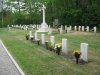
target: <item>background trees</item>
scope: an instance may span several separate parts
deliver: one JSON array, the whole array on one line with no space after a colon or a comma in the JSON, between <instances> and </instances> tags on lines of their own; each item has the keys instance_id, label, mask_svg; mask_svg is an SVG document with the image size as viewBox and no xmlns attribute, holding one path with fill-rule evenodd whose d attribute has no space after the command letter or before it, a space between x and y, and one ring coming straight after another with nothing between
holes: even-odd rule
<instances>
[{"instance_id":1,"label":"background trees","mask_svg":"<svg viewBox=\"0 0 100 75\"><path fill-rule=\"evenodd\" d=\"M9 24L11 25L12 24L40 24L42 21L42 15L41 8L42 4L45 4L46 6L46 21L47 23L52 25L54 20L54 19L58 19L60 24L58 25L66 25L64 24L71 25L84 25L84 26L88 25L92 27L93 26L95 26L100 27L100 9L99 11L100 7L99 8L100 1L98 0L8 0L3 3L7 4L4 6L4 9L0 11L0 13L4 13L2 14L0 14L0 26L2 25L1 20L2 22L2 15L3 15L4 22L3 26L5 26ZM2 6L1 4L0 9Z\"/></svg>"}]
</instances>

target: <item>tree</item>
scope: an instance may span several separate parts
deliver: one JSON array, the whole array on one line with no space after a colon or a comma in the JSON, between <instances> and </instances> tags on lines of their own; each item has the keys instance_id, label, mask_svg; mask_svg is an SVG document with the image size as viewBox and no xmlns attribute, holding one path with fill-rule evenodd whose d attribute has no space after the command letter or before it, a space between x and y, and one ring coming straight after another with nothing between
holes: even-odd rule
<instances>
[{"instance_id":1,"label":"tree","mask_svg":"<svg viewBox=\"0 0 100 75\"><path fill-rule=\"evenodd\" d=\"M92 27L92 26L96 26L100 27L99 20L100 22L100 12L99 8L100 10L99 3L100 5L100 0L61 0L63 1L59 0L8 0L6 3L7 6L6 7L3 12L7 13L6 14L6 15L3 14L5 20L4 24L32 24L30 23L36 24L40 24L42 21L42 14L41 10L42 4L45 4L46 8L46 21L47 23L52 25L54 20L55 19L59 19L59 23L63 25L88 25ZM2 17L0 20L1 21L2 21ZM8 21L7 19L8 17Z\"/></svg>"}]
</instances>

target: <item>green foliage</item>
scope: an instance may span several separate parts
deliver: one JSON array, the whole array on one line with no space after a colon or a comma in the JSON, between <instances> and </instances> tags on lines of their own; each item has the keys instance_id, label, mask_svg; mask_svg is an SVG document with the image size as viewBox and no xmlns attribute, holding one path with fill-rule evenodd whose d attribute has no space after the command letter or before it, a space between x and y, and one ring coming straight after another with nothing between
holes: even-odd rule
<instances>
[{"instance_id":1,"label":"green foliage","mask_svg":"<svg viewBox=\"0 0 100 75\"><path fill-rule=\"evenodd\" d=\"M46 8L46 22L49 24L53 25L53 23L54 19L58 19L60 24L65 25L65 24L70 25L82 25L87 26L87 25L91 27L95 26L100 27L99 24L100 26L100 9L99 11L100 7L99 8L100 1L98 0L61 0L63 1L59 0L28 0L22 1L24 0L19 0L18 2L20 1L24 3L25 3L25 9L26 7L25 11L21 11L21 8L19 8L17 9L19 10L14 13L10 12L9 12L10 14L8 15L12 18L11 19L5 20L5 18L4 18L5 22L4 20L4 25L8 24L32 24L30 23L36 24L40 24L42 21L42 11L39 11L42 6L41 3L45 4ZM9 3L14 0L7 0L10 1L6 4L9 6L12 4L9 4ZM5 12L3 11L5 13L3 17L5 17L7 16L8 11ZM0 14L0 20L1 21L1 18L2 14ZM0 23L1 26L1 22L0 21ZM13 10L8 10L11 11ZM16 7L17 8L16 6L13 7ZM13 17L12 15L13 13ZM7 22L9 21L9 23Z\"/></svg>"}]
</instances>

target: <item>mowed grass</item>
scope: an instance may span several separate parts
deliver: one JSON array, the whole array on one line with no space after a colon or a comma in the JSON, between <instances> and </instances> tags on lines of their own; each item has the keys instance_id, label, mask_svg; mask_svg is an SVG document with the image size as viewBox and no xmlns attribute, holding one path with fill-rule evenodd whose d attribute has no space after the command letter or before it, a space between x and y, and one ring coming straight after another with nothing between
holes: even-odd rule
<instances>
[{"instance_id":1,"label":"mowed grass","mask_svg":"<svg viewBox=\"0 0 100 75\"><path fill-rule=\"evenodd\" d=\"M61 42L62 37L63 38L67 38L68 40L68 42L69 54L72 55L73 50L78 49L80 49L80 43L81 43L85 42L89 44L89 50L88 52L89 62L83 65L78 64L78 65L71 59L67 58L66 60L63 56L59 56L53 52L45 49L45 48L25 39L25 35L30 31L19 30L17 29L13 29L9 31L5 28L1 29L0 30L0 39L3 41L7 48L13 56L14 58L20 66L25 73L27 75L100 75L100 35L99 33L95 36L96 35L91 33L87 34L75 34L71 33L59 35L54 33L55 39L56 37L56 42ZM49 35L46 35L47 39L48 41L49 39Z\"/></svg>"}]
</instances>

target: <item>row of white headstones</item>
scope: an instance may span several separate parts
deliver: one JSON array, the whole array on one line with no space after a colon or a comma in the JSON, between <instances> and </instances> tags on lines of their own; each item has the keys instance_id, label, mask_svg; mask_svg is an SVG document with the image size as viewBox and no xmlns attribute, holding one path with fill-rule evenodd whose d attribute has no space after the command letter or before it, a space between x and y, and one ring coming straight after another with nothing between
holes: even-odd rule
<instances>
[{"instance_id":1,"label":"row of white headstones","mask_svg":"<svg viewBox=\"0 0 100 75\"><path fill-rule=\"evenodd\" d=\"M11 25L12 28L15 28L23 30L28 30L29 28L33 29L37 29L41 28L41 25L36 24L38 25L35 24L31 24L29 25ZM8 30L10 28L9 24L8 26ZM50 28L50 25L47 26Z\"/></svg>"},{"instance_id":2,"label":"row of white headstones","mask_svg":"<svg viewBox=\"0 0 100 75\"><path fill-rule=\"evenodd\" d=\"M80 45L81 57L80 58L85 61L88 62L88 44L86 43L81 43ZM62 53L68 54L68 40L64 38L62 38ZM46 41L46 37L45 34L41 34L41 43L44 45ZM55 43L55 36L50 36L50 41L53 46ZM38 39L38 36L36 31L34 35L35 41L39 40ZM29 38L32 38L33 37L32 32L31 30L29 33Z\"/></svg>"},{"instance_id":3,"label":"row of white headstones","mask_svg":"<svg viewBox=\"0 0 100 75\"><path fill-rule=\"evenodd\" d=\"M41 28L41 25L35 25L37 24L31 25L33 24L29 25L12 25L13 28L16 28L24 30L28 30L30 27L33 31L33 29L37 29ZM82 32L86 31L87 32L91 31L88 25L87 27L84 26L74 26L73 29L74 27L74 31L82 31ZM59 29L59 33L61 34L65 32L63 31L70 32L72 31L72 26L69 26L69 28L66 24L64 27L62 25ZM53 30L51 29L50 25L48 26L49 28L48 34L52 34ZM92 28L92 30L95 34L97 31L97 27L96 26ZM10 29L9 24L8 26L9 31ZM63 28L64 28L64 29L63 30Z\"/></svg>"},{"instance_id":4,"label":"row of white headstones","mask_svg":"<svg viewBox=\"0 0 100 75\"><path fill-rule=\"evenodd\" d=\"M10 27L19 29L24 30L28 30L29 28L33 29L36 28L37 25L33 24L35 25L13 25ZM39 26L39 25L38 24L38 26Z\"/></svg>"},{"instance_id":5,"label":"row of white headstones","mask_svg":"<svg viewBox=\"0 0 100 75\"><path fill-rule=\"evenodd\" d=\"M84 32L86 29L86 32L89 32L90 30L89 26L84 27L86 26L74 26L74 31L80 31ZM72 30L72 26L69 26L69 28L66 24L65 27L62 26L58 29L60 30L60 34L64 33L62 32L65 30L67 30L67 32L71 32ZM97 31L97 29L95 25L92 29L92 30L95 34ZM62 29L64 28L64 30Z\"/></svg>"},{"instance_id":6,"label":"row of white headstones","mask_svg":"<svg viewBox=\"0 0 100 75\"><path fill-rule=\"evenodd\" d=\"M82 54L81 55L81 59L85 60L83 61L88 61L87 55L88 49L88 44L86 43L81 43L80 49ZM62 52L67 54L68 52L68 46L67 39L62 39ZM29 27L26 25L23 26L19 25L21 26L15 25L11 26L14 28L21 28L19 29L25 28L25 30ZM55 36L50 36L50 40L51 44L54 44L55 42ZM41 37L42 44L45 44L45 40L46 42L45 38L45 34L42 34ZM35 40L38 40L37 32L35 32ZM70 27L65 26L65 31L67 28L67 32L69 28L71 31L71 25ZM34 36L32 36L32 30L31 32L30 30L29 35L30 38ZM30 27L34 26L33 27L33 28L38 27L36 25L31 25ZM63 31L63 27L61 25L61 31L59 32ZM84 31L84 27L82 25L82 31ZM79 26L79 29L81 29L81 26ZM95 26L94 29L95 30L96 30ZM75 28L76 30L76 25ZM87 26L87 28L88 28L88 27Z\"/></svg>"}]
</instances>

